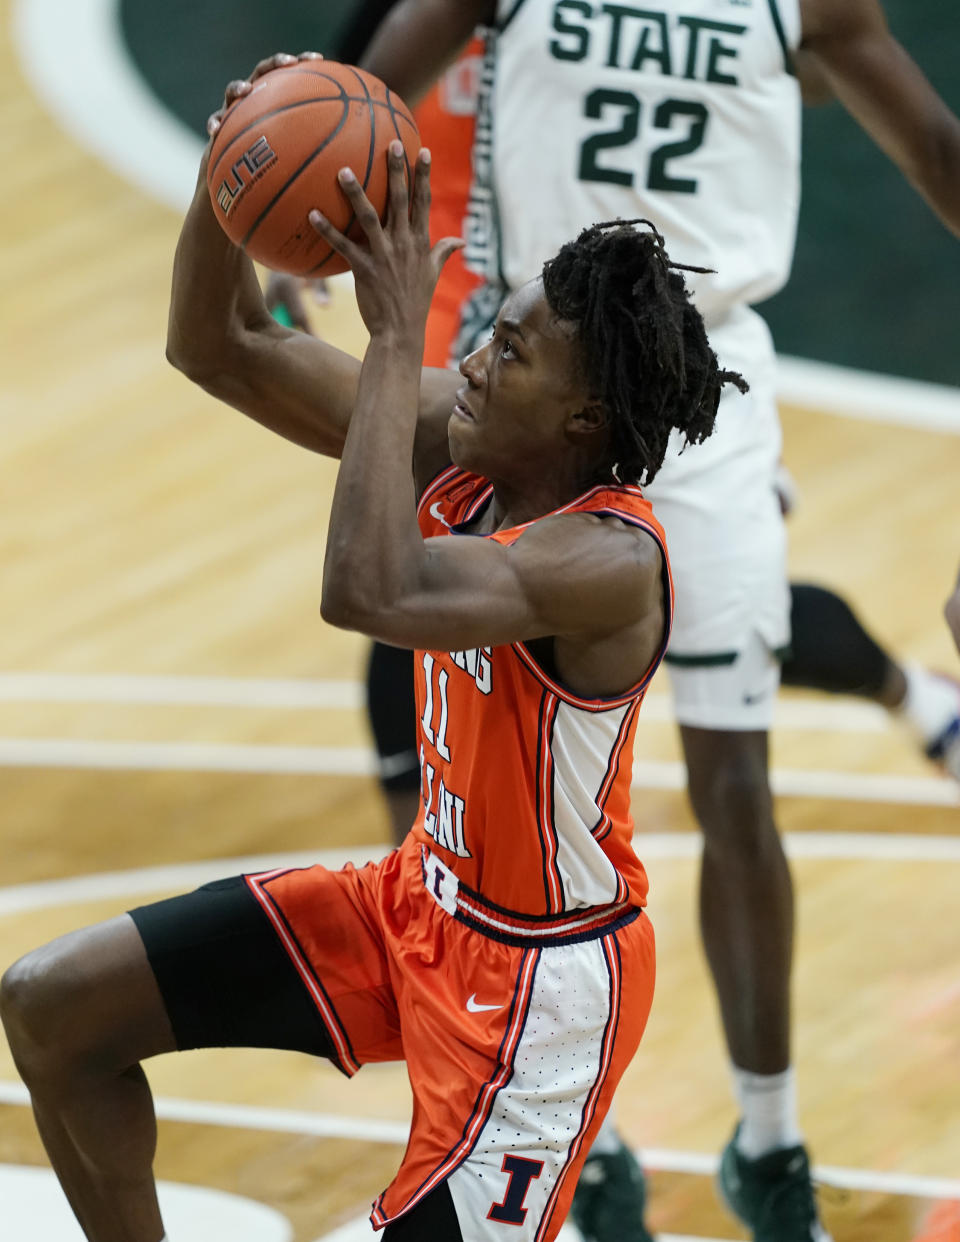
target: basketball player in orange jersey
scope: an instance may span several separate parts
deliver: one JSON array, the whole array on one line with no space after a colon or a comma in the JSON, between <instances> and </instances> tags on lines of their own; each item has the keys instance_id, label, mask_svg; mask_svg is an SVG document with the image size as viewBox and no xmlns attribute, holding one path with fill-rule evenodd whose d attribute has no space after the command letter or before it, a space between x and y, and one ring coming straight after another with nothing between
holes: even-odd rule
<instances>
[{"instance_id":1,"label":"basketball player in orange jersey","mask_svg":"<svg viewBox=\"0 0 960 1242\"><path fill-rule=\"evenodd\" d=\"M93 1242L159 1242L164 1236L151 1169L157 1131L142 1059L181 1048L242 1045L297 1049L326 1057L350 1076L367 1062L406 1059L415 1097L410 1139L397 1177L374 1204L372 1220L390 1242L550 1242L558 1235L582 1161L647 1020L654 980L653 934L644 912L647 877L632 848L631 755L638 709L669 638L673 591L663 534L637 484L656 475L672 431L697 444L712 433L722 387L743 379L721 368L660 236L641 221L593 227L568 244L504 304L491 339L453 371L422 369L424 326L438 272L457 241L428 242L429 153L418 157L410 216L403 153L398 142L390 150L390 221L383 229L351 172L339 178L369 244L352 245L314 212L310 223L349 260L370 342L362 362L272 319L250 262L219 230L202 173L177 246L168 341L169 359L198 384L283 436L341 460L327 538L321 611L333 623L414 649L424 802L414 828L398 851L364 869L273 871L230 879L65 936L11 966L2 983L2 1017L50 1158L86 1235ZM253 79L295 58L279 55L259 64ZM231 82L224 106L251 88Z\"/></svg>"}]
</instances>

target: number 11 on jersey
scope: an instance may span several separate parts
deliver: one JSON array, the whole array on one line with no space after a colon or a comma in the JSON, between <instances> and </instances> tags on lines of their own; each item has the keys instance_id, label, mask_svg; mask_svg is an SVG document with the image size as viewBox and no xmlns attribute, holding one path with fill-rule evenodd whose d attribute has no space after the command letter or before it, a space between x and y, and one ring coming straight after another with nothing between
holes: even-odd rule
<instances>
[{"instance_id":1,"label":"number 11 on jersey","mask_svg":"<svg viewBox=\"0 0 960 1242\"><path fill-rule=\"evenodd\" d=\"M445 778L429 760L425 745L421 744L420 753L422 799L425 807L424 828L437 844L461 857L472 857L465 840L465 800L446 787ZM437 670L435 658L425 651L422 655L425 686L423 711L420 720L423 739L433 748L440 760L449 763L452 757L446 739L449 717L447 690L449 672L442 667Z\"/></svg>"}]
</instances>

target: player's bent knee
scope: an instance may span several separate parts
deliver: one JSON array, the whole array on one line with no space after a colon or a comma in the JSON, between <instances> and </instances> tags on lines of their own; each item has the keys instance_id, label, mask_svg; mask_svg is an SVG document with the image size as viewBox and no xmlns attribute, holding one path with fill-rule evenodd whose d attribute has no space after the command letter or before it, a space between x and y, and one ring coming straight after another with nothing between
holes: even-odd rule
<instances>
[{"instance_id":1,"label":"player's bent knee","mask_svg":"<svg viewBox=\"0 0 960 1242\"><path fill-rule=\"evenodd\" d=\"M0 986L0 1012L18 1068L27 1081L59 1076L82 1066L93 1070L122 1071L140 1058L132 1044L144 1044L142 1055L167 1050L168 1041L162 1012L153 1022L138 985L139 961L130 962L130 946L137 934L128 919L122 918L63 936L27 954L7 970ZM164 1028L147 1038L144 1032L151 1026Z\"/></svg>"},{"instance_id":2,"label":"player's bent knee","mask_svg":"<svg viewBox=\"0 0 960 1242\"><path fill-rule=\"evenodd\" d=\"M69 988L66 984L67 973L51 951L54 946L45 946L28 954L9 967L0 982L0 1014L17 1067L24 1077L40 1072L47 1057L58 1053L62 1036L69 1031Z\"/></svg>"},{"instance_id":3,"label":"player's bent knee","mask_svg":"<svg viewBox=\"0 0 960 1242\"><path fill-rule=\"evenodd\" d=\"M709 770L689 771L689 793L696 816L706 837L715 842L727 842L732 846L753 849L770 833L775 832L768 776L765 766L748 757L741 762L735 761L713 765Z\"/></svg>"}]
</instances>

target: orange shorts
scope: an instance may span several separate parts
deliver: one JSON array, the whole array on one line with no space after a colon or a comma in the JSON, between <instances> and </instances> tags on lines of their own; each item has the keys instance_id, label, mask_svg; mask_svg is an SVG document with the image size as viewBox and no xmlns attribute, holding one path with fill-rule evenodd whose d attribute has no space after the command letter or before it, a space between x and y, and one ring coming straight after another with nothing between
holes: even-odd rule
<instances>
[{"instance_id":1,"label":"orange shorts","mask_svg":"<svg viewBox=\"0 0 960 1242\"><path fill-rule=\"evenodd\" d=\"M247 876L247 884L271 920L327 1026L341 1070L350 1075L366 1062L406 1060L415 1101L409 1143L396 1178L374 1204L371 1220L377 1228L408 1212L444 1180L450 1189L465 1242L551 1242L569 1209L579 1170L646 1025L654 986L654 936L644 912L630 905L578 911L559 918L524 918L498 909L459 885L447 867L411 837L380 863L333 872L320 867Z\"/></svg>"}]
</instances>

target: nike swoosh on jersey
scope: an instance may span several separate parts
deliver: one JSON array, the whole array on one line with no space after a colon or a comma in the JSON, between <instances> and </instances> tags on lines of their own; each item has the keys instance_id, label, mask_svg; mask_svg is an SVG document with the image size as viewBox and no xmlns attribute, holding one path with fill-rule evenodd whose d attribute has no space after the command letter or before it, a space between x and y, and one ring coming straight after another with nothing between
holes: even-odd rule
<instances>
[{"instance_id":1,"label":"nike swoosh on jersey","mask_svg":"<svg viewBox=\"0 0 960 1242\"><path fill-rule=\"evenodd\" d=\"M467 1012L475 1013L494 1010L504 1007L500 1004L491 1005L478 1003L476 1000L476 992L470 996L466 1003Z\"/></svg>"},{"instance_id":2,"label":"nike swoosh on jersey","mask_svg":"<svg viewBox=\"0 0 960 1242\"><path fill-rule=\"evenodd\" d=\"M430 506L429 511L432 517L439 521L449 529L451 529L450 524L444 517L440 508L439 502L433 502Z\"/></svg>"}]
</instances>

